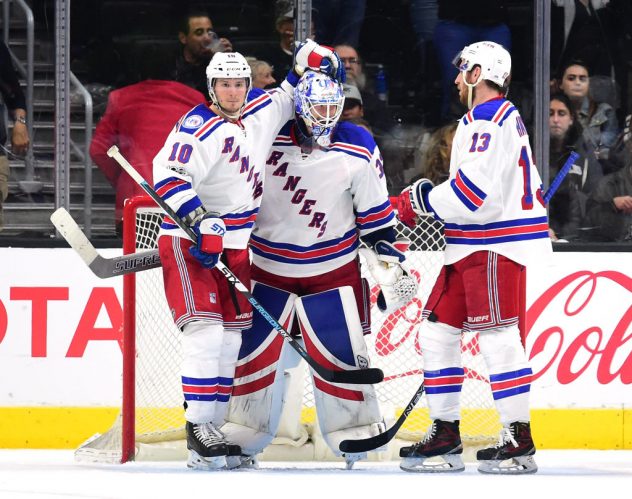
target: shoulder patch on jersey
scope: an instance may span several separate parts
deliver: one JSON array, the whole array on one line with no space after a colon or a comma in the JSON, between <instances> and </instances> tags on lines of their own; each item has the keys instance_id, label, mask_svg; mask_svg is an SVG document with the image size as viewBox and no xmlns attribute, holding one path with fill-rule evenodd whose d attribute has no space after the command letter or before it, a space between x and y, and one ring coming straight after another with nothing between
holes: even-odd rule
<instances>
[{"instance_id":1,"label":"shoulder patch on jersey","mask_svg":"<svg viewBox=\"0 0 632 499\"><path fill-rule=\"evenodd\" d=\"M197 114L193 114L186 117L184 121L182 126L186 128L196 129L200 127L203 123L205 119L201 116Z\"/></svg>"},{"instance_id":2,"label":"shoulder patch on jersey","mask_svg":"<svg viewBox=\"0 0 632 499\"><path fill-rule=\"evenodd\" d=\"M217 116L206 104L199 104L188 112L180 121L177 128L178 131L183 133L194 134L204 125Z\"/></svg>"}]
</instances>

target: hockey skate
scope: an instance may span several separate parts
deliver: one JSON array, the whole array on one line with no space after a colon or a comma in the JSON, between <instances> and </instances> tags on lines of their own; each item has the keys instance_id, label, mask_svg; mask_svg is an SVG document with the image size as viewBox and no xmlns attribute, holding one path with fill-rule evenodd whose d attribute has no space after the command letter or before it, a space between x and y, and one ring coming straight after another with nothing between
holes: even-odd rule
<instances>
[{"instance_id":1,"label":"hockey skate","mask_svg":"<svg viewBox=\"0 0 632 499\"><path fill-rule=\"evenodd\" d=\"M456 472L465 470L461 456L463 449L459 431L459 421L451 422L435 420L422 440L414 445L400 448L400 455L403 459L399 466L403 471L424 472Z\"/></svg>"},{"instance_id":2,"label":"hockey skate","mask_svg":"<svg viewBox=\"0 0 632 499\"><path fill-rule=\"evenodd\" d=\"M536 451L532 438L529 422L513 422L508 427L504 427L501 431L499 441L496 446L477 451L477 459L479 463L478 471L482 473L495 474L520 474L535 473L537 470L537 466L533 457Z\"/></svg>"},{"instance_id":3,"label":"hockey skate","mask_svg":"<svg viewBox=\"0 0 632 499\"><path fill-rule=\"evenodd\" d=\"M213 423L206 423L198 424L186 422L187 443L187 447L189 451L189 456L187 464L189 468L208 470L226 469L226 457L229 453L229 446L222 432L217 429ZM238 451L233 448L233 452ZM241 453L241 449L239 449L239 454Z\"/></svg>"}]
</instances>

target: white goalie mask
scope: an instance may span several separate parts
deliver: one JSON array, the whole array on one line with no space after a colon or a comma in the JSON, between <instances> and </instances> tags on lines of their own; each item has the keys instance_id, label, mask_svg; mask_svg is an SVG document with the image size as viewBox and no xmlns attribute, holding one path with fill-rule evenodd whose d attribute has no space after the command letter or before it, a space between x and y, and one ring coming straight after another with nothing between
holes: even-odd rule
<instances>
[{"instance_id":1,"label":"white goalie mask","mask_svg":"<svg viewBox=\"0 0 632 499\"><path fill-rule=\"evenodd\" d=\"M511 57L508 51L501 45L497 43L489 41L482 41L464 47L463 50L456 55L453 61L454 66L463 73L463 81L469 88L470 100L472 94L472 90L480 81L485 80L491 81L504 89L505 94L508 86L508 82L511 71ZM482 69L477 82L469 83L466 78L466 73L472 70L477 64ZM471 101L468 107L471 107Z\"/></svg>"},{"instance_id":2,"label":"white goalie mask","mask_svg":"<svg viewBox=\"0 0 632 499\"><path fill-rule=\"evenodd\" d=\"M206 69L207 82L209 95L212 103L228 116L231 118L238 118L245 105L245 101L238 113L226 113L220 104L214 90L214 86L217 79L226 78L245 79L247 88L246 95L247 96L252 84L251 69L247 61L240 53L234 52L230 53L222 52L217 52L211 60Z\"/></svg>"},{"instance_id":3,"label":"white goalie mask","mask_svg":"<svg viewBox=\"0 0 632 499\"><path fill-rule=\"evenodd\" d=\"M323 74L311 71L307 71L301 78L296 86L294 94L296 115L301 118L318 145L325 147L329 145L332 132L338 121L343 109L345 96L341 84Z\"/></svg>"}]
</instances>

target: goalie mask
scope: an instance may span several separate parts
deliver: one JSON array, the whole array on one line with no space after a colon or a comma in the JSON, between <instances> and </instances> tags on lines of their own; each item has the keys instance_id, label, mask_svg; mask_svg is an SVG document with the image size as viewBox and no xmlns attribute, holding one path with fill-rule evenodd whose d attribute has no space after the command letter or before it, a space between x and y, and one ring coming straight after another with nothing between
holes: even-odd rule
<instances>
[{"instance_id":1,"label":"goalie mask","mask_svg":"<svg viewBox=\"0 0 632 499\"><path fill-rule=\"evenodd\" d=\"M237 113L228 113L220 104L215 93L214 87L217 80L223 78L246 79L246 97L251 88L252 82L251 69L245 58L240 54L236 52L229 53L219 52L214 55L206 69L207 82L209 95L212 102L217 107L230 118L235 119L239 117L246 103L246 98L240 109Z\"/></svg>"},{"instance_id":2,"label":"goalie mask","mask_svg":"<svg viewBox=\"0 0 632 499\"><path fill-rule=\"evenodd\" d=\"M500 87L505 95L507 94L510 72L511 74L511 57L508 51L501 45L494 42L486 41L471 44L465 47L455 57L453 61L454 66L462 73L464 83L468 88L468 108L472 107L471 103L472 99L473 89L481 80L487 80L492 82ZM480 75L477 81L473 83L469 83L466 78L466 73L472 70L476 65L482 69Z\"/></svg>"},{"instance_id":3,"label":"goalie mask","mask_svg":"<svg viewBox=\"0 0 632 499\"><path fill-rule=\"evenodd\" d=\"M342 85L323 74L311 71L307 71L301 78L296 86L294 94L295 110L298 126L301 136L301 146L311 146L312 140L322 147L327 147L330 143L333 131L343 110L344 96Z\"/></svg>"}]
</instances>

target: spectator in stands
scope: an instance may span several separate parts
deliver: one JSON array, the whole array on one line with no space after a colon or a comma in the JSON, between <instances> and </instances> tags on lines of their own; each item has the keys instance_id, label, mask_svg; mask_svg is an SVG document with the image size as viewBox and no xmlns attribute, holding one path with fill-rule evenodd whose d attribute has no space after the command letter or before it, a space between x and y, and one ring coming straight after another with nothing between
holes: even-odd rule
<instances>
[{"instance_id":1,"label":"spectator in stands","mask_svg":"<svg viewBox=\"0 0 632 499\"><path fill-rule=\"evenodd\" d=\"M419 178L427 178L437 185L448 179L449 173L452 144L458 123L453 123L444 126L436 130L432 135L422 160L422 171L421 175L413 179L413 181Z\"/></svg>"},{"instance_id":2,"label":"spectator in stands","mask_svg":"<svg viewBox=\"0 0 632 499\"><path fill-rule=\"evenodd\" d=\"M361 28L364 20L366 5L366 0L312 0L312 5L317 12L316 33L319 43L332 46L340 44L347 44L358 47Z\"/></svg>"},{"instance_id":3,"label":"spectator in stands","mask_svg":"<svg viewBox=\"0 0 632 499\"><path fill-rule=\"evenodd\" d=\"M272 75L277 82L281 82L289 71L293 66L294 40L294 24L295 20L294 11L294 5L293 1L283 0L275 3L275 29L279 37L279 43L271 46L262 44L260 48L252 50L248 55L254 56L258 59L266 61L272 66L273 70ZM311 34L308 38L316 39L314 32L314 12L312 12L312 19Z\"/></svg>"},{"instance_id":4,"label":"spectator in stands","mask_svg":"<svg viewBox=\"0 0 632 499\"><path fill-rule=\"evenodd\" d=\"M264 89L273 87L276 84L276 80L273 76L273 67L265 61L251 58L247 58L252 72L252 87Z\"/></svg>"},{"instance_id":5,"label":"spectator in stands","mask_svg":"<svg viewBox=\"0 0 632 499\"><path fill-rule=\"evenodd\" d=\"M362 97L358 88L354 85L345 83L343 86L343 92L345 97L343 111L340 119L343 121L348 121L352 119L360 118L364 118L363 104Z\"/></svg>"},{"instance_id":6,"label":"spectator in stands","mask_svg":"<svg viewBox=\"0 0 632 499\"><path fill-rule=\"evenodd\" d=\"M9 114L15 120L11 133L11 152L17 156L26 155L30 141L26 123L26 103L24 95L20 87L18 76L13 66L9 50L4 43L0 41L0 92ZM4 146L7 138L5 134L6 128L3 118L4 114L0 104L0 232L3 227L3 204L8 196L9 163L7 155L8 151Z\"/></svg>"},{"instance_id":7,"label":"spectator in stands","mask_svg":"<svg viewBox=\"0 0 632 499\"><path fill-rule=\"evenodd\" d=\"M347 84L354 85L360 91L362 102L363 116L371 125L382 130L388 129L391 125L391 120L390 115L387 110L386 102L378 99L374 91L374 86L368 81L364 71L362 60L357 50L352 46L344 44L334 46L334 49L345 66L347 80Z\"/></svg>"},{"instance_id":8,"label":"spectator in stands","mask_svg":"<svg viewBox=\"0 0 632 499\"><path fill-rule=\"evenodd\" d=\"M446 123L453 118L458 118L463 114L460 105L458 110L451 112L450 105L451 99L457 104L454 81L459 71L453 66L453 61L458 52L465 46L480 41L486 40L496 42L511 52L511 34L509 28L505 22L505 0L438 0L438 21L435 29L433 42L441 70L442 76L442 91L441 116L442 122Z\"/></svg>"},{"instance_id":9,"label":"spectator in stands","mask_svg":"<svg viewBox=\"0 0 632 499\"><path fill-rule=\"evenodd\" d=\"M174 124L189 110L196 105L205 101L205 94L176 81L169 81L169 71L165 65L159 66L150 64L140 70L142 75L146 80L110 92L106 112L97 125L90 147L90 155L116 191L115 212L116 230L120 236L122 227L123 204L125 199L145 193L127 174L107 155L107 150L116 143L123 154L144 178L151 179L153 175L152 160L163 145Z\"/></svg>"},{"instance_id":10,"label":"spectator in stands","mask_svg":"<svg viewBox=\"0 0 632 499\"><path fill-rule=\"evenodd\" d=\"M334 46L334 49L344 64L346 73L347 83L355 85L362 92L367 86L367 80L364 73L362 61L356 48L348 44L340 44Z\"/></svg>"},{"instance_id":11,"label":"spectator in stands","mask_svg":"<svg viewBox=\"0 0 632 499\"><path fill-rule=\"evenodd\" d=\"M610 76L614 66L614 50L617 44L614 11L609 8L610 0L552 0L551 19L551 62L554 68L561 68L568 65L569 61L581 59L593 69L594 74Z\"/></svg>"},{"instance_id":12,"label":"spectator in stands","mask_svg":"<svg viewBox=\"0 0 632 499\"><path fill-rule=\"evenodd\" d=\"M601 179L589 197L587 204L586 226L592 229L588 234L588 240L621 242L622 241L632 242L632 143L630 131L630 120L632 116L628 115L626 119L626 126L622 135L621 156L624 160L624 166L617 171L607 175Z\"/></svg>"},{"instance_id":13,"label":"spectator in stands","mask_svg":"<svg viewBox=\"0 0 632 499\"><path fill-rule=\"evenodd\" d=\"M549 125L550 132L549 179L551 183L568 158L571 152L577 152L580 156L576 164L572 166L566 177L550 201L549 213L550 238L555 241L561 239L568 241L578 238L580 225L585 213L585 204L588 195L603 175L602 169L593 152L583 138L581 126L576 117L570 99L563 93L551 95L550 102Z\"/></svg>"},{"instance_id":14,"label":"spectator in stands","mask_svg":"<svg viewBox=\"0 0 632 499\"><path fill-rule=\"evenodd\" d=\"M589 70L585 63L578 61L571 61L565 66L560 74L559 87L570 99L578 119L583 129L583 134L586 141L591 147L599 160L607 160L610 148L615 142L618 131L618 125L615 110L606 102L595 102L589 94L590 85Z\"/></svg>"},{"instance_id":15,"label":"spectator in stands","mask_svg":"<svg viewBox=\"0 0 632 499\"><path fill-rule=\"evenodd\" d=\"M229 52L233 50L231 42L225 38L220 38L213 30L213 24L207 12L194 10L189 12L182 17L178 30L178 36L180 47L176 58L175 71L172 79L196 89L206 95L207 89L207 84L205 70L215 52Z\"/></svg>"}]
</instances>

